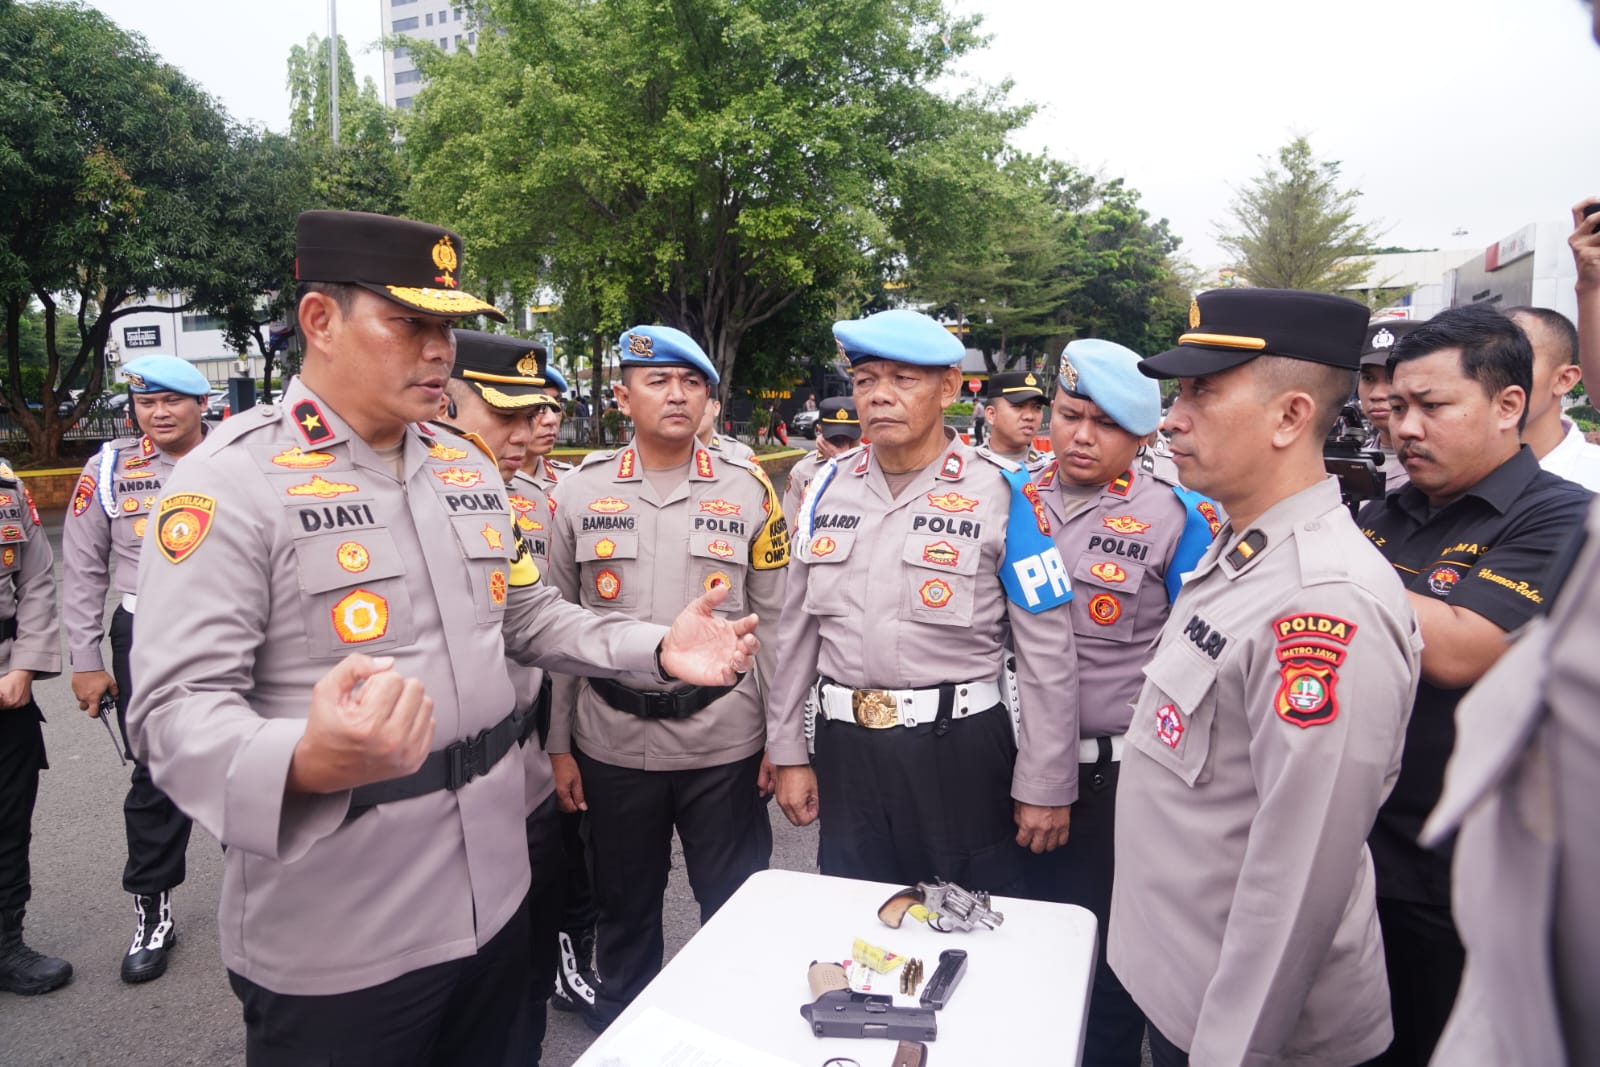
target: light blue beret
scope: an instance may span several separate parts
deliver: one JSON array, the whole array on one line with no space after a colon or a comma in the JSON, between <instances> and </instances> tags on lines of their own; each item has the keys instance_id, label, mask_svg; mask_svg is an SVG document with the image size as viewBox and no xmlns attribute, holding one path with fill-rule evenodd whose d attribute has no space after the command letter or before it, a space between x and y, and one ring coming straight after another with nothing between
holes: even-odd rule
<instances>
[{"instance_id":1,"label":"light blue beret","mask_svg":"<svg viewBox=\"0 0 1600 1067\"><path fill-rule=\"evenodd\" d=\"M148 355L130 361L122 366L122 373L132 393L170 392L197 397L207 396L212 391L208 379L186 360L170 355Z\"/></svg>"},{"instance_id":2,"label":"light blue beret","mask_svg":"<svg viewBox=\"0 0 1600 1067\"><path fill-rule=\"evenodd\" d=\"M1129 433L1142 437L1156 430L1161 421L1161 401L1159 384L1139 371L1141 356L1120 344L1100 339L1080 339L1067 344L1062 354L1060 377L1062 387L1071 395L1092 401Z\"/></svg>"},{"instance_id":3,"label":"light blue beret","mask_svg":"<svg viewBox=\"0 0 1600 1067\"><path fill-rule=\"evenodd\" d=\"M619 340L621 352L620 362L621 366L687 366L704 374L711 385L719 385L720 378L709 358L698 344L687 334L675 328L657 325L640 325L623 332Z\"/></svg>"},{"instance_id":4,"label":"light blue beret","mask_svg":"<svg viewBox=\"0 0 1600 1067\"><path fill-rule=\"evenodd\" d=\"M568 383L554 365L547 363L543 371L543 378L546 386L554 386L560 394L565 394L569 388Z\"/></svg>"},{"instance_id":5,"label":"light blue beret","mask_svg":"<svg viewBox=\"0 0 1600 1067\"><path fill-rule=\"evenodd\" d=\"M841 353L852 365L866 360L881 359L928 367L948 367L960 364L965 354L964 346L955 336L929 316L908 310L896 309L877 313L861 319L836 322L832 328Z\"/></svg>"}]
</instances>

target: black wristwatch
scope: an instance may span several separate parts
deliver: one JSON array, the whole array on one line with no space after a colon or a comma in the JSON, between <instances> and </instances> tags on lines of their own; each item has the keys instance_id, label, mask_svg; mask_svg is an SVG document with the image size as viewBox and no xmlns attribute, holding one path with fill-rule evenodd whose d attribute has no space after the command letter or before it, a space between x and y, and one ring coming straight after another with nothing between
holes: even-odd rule
<instances>
[{"instance_id":1,"label":"black wristwatch","mask_svg":"<svg viewBox=\"0 0 1600 1067\"><path fill-rule=\"evenodd\" d=\"M655 664L658 674L663 681L669 682L679 680L674 676L664 666L662 658L662 647L664 643L664 639L656 645L655 654Z\"/></svg>"}]
</instances>

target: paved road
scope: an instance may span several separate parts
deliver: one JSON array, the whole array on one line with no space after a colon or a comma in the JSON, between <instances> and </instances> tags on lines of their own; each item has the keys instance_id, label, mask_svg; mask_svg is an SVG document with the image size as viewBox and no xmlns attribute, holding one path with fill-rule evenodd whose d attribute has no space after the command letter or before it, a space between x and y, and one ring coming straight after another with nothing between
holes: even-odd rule
<instances>
[{"instance_id":1,"label":"paved road","mask_svg":"<svg viewBox=\"0 0 1600 1067\"><path fill-rule=\"evenodd\" d=\"M117 761L103 727L78 710L65 676L37 684L34 693L48 720L44 733L52 769L44 772L33 827L33 899L28 911L27 938L34 948L71 960L76 973L73 982L50 996L26 998L0 993L0 1066L105 1065L112 1067L243 1064L243 1033L239 1005L229 989L218 951L216 914L222 867L219 843L197 826L189 848L187 881L173 896L181 941L164 978L141 986L125 986L119 979L120 960L133 931L131 900L120 888L126 850L121 810L128 775ZM675 953L698 927L698 910L682 872L681 849L674 847L674 869L666 902L668 953ZM774 867L815 871L816 827L796 831L773 805ZM568 1067L590 1043L593 1035L573 1017L554 1012L543 1062L550 1067ZM59 581L60 517L48 529L57 552Z\"/></svg>"}]
</instances>

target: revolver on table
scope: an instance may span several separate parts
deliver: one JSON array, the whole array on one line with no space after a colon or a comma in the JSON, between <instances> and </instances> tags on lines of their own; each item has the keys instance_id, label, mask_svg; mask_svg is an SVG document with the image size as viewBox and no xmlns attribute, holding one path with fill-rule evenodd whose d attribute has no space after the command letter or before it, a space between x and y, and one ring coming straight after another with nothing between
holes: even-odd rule
<instances>
[{"instance_id":1,"label":"revolver on table","mask_svg":"<svg viewBox=\"0 0 1600 1067\"><path fill-rule=\"evenodd\" d=\"M971 893L952 882L922 882L896 893L879 908L878 917L891 928L899 928L907 914L941 932L967 932L980 925L996 930L1004 921L1004 915L990 908L990 896L985 892Z\"/></svg>"}]
</instances>

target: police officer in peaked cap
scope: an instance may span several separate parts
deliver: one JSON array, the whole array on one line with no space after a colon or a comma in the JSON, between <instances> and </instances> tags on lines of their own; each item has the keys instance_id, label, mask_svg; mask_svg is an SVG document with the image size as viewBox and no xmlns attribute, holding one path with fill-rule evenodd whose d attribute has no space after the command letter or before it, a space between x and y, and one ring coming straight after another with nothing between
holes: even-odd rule
<instances>
[{"instance_id":1,"label":"police officer in peaked cap","mask_svg":"<svg viewBox=\"0 0 1600 1067\"><path fill-rule=\"evenodd\" d=\"M1031 469L1040 468L1049 457L1034 447L1046 403L1045 380L1043 376L1032 371L1015 371L993 375L987 383L983 401L985 417L988 425L988 446L995 453Z\"/></svg>"},{"instance_id":2,"label":"police officer in peaked cap","mask_svg":"<svg viewBox=\"0 0 1600 1067\"><path fill-rule=\"evenodd\" d=\"M433 426L455 359L454 323L461 316L499 313L462 289L461 241L436 225L361 213L309 211L297 220L298 322L306 350L302 372L275 406L259 406L215 428L163 484L140 567L138 624L163 640L135 643L128 732L157 786L226 845L219 929L231 986L244 1007L247 1063L258 1065L354 1060L398 1064L524 1062L529 975L524 760L512 758L525 724L506 662L610 675L679 676L697 684L724 684L751 663L754 620L723 621L701 600L667 629L577 610L544 585L512 586L512 523L500 470L468 440Z\"/></svg>"},{"instance_id":3,"label":"police officer in peaked cap","mask_svg":"<svg viewBox=\"0 0 1600 1067\"><path fill-rule=\"evenodd\" d=\"M791 467L784 494L784 512L792 521L798 516L802 495L811 482L831 458L856 446L861 441L861 426L853 397L828 397L819 409L815 450Z\"/></svg>"},{"instance_id":4,"label":"police officer in peaked cap","mask_svg":"<svg viewBox=\"0 0 1600 1067\"><path fill-rule=\"evenodd\" d=\"M1398 458L1390 421L1389 398L1391 386L1391 374L1388 361L1396 341L1423 324L1415 320L1381 320L1369 324L1361 352L1357 395L1360 408L1371 427L1371 433L1365 443L1367 449L1381 452L1385 460L1380 469L1385 476L1384 493L1396 491L1405 485L1409 478L1404 466Z\"/></svg>"},{"instance_id":5,"label":"police officer in peaked cap","mask_svg":"<svg viewBox=\"0 0 1600 1067\"><path fill-rule=\"evenodd\" d=\"M1146 375L1178 378L1180 389L1166 420L1183 483L1221 503L1229 518L1184 581L1153 651L1127 730L1117 797L1114 881L1107 950L1110 964L1147 1019L1154 1064L1287 1062L1342 1067L1365 1062L1386 1048L1392 1032L1366 835L1397 775L1404 724L1418 677L1420 645L1416 619L1394 574L1363 540L1323 465L1322 443L1353 389L1367 312L1358 302L1319 293L1241 288L1201 293L1175 348L1141 362Z\"/></svg>"}]
</instances>

